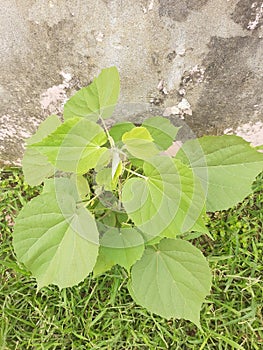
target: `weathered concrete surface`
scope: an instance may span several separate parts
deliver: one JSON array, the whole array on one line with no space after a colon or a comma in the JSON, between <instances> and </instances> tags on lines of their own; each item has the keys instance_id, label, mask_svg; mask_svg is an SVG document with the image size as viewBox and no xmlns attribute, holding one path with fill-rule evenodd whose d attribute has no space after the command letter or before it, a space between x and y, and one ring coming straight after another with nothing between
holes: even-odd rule
<instances>
[{"instance_id":1,"label":"weathered concrete surface","mask_svg":"<svg viewBox=\"0 0 263 350\"><path fill-rule=\"evenodd\" d=\"M263 82L263 57L262 34L263 2L246 0L180 0L88 0L2 0L0 16L0 66L0 150L1 162L17 163L23 152L23 140L33 132L41 120L51 113L60 113L64 102L76 89L89 83L102 68L113 65L118 67L121 78L121 92L119 111L137 113L136 108L141 105L146 110L156 105L164 115L173 114L173 119L186 122L196 135L207 133L220 134L231 129L234 133L239 127L244 131L242 135L249 135L251 141L263 144L263 104L262 100Z\"/></svg>"}]
</instances>

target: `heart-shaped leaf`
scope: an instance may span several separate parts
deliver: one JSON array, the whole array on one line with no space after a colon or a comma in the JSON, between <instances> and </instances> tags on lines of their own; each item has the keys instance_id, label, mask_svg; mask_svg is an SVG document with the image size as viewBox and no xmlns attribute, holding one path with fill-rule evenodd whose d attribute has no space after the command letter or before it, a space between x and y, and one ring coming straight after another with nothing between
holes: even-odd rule
<instances>
[{"instance_id":1,"label":"heart-shaped leaf","mask_svg":"<svg viewBox=\"0 0 263 350\"><path fill-rule=\"evenodd\" d=\"M135 126L133 123L129 122L120 122L115 124L110 128L109 133L115 142L116 143L118 143L122 141L122 137L124 133L129 131L135 127Z\"/></svg>"},{"instance_id":2,"label":"heart-shaped leaf","mask_svg":"<svg viewBox=\"0 0 263 350\"><path fill-rule=\"evenodd\" d=\"M120 87L119 75L118 71L116 67L111 67L101 71L100 75L96 78L93 81L90 85L81 89L72 97L68 100L64 107L64 116L65 120L69 119L76 116L86 118L95 122L98 120L99 116L105 119L111 116L118 99Z\"/></svg>"},{"instance_id":3,"label":"heart-shaped leaf","mask_svg":"<svg viewBox=\"0 0 263 350\"><path fill-rule=\"evenodd\" d=\"M144 249L144 241L140 233L136 229L132 228L123 228L119 229L115 228L111 228L105 232L100 242L103 253L108 259L108 261L111 261L115 264L125 267L128 271L132 265L142 256Z\"/></svg>"},{"instance_id":4,"label":"heart-shaped leaf","mask_svg":"<svg viewBox=\"0 0 263 350\"><path fill-rule=\"evenodd\" d=\"M76 117L68 120L60 126L52 133L41 141L30 146L38 151L47 157L49 161L59 169L64 171L82 174L86 173L89 169L94 168L103 159L104 165L108 163L110 159L110 152L107 147L99 147L107 142L107 137L102 128L97 124L91 121L81 118Z\"/></svg>"},{"instance_id":5,"label":"heart-shaped leaf","mask_svg":"<svg viewBox=\"0 0 263 350\"><path fill-rule=\"evenodd\" d=\"M126 148L131 155L137 158L142 159L148 159L155 155L159 153L159 151L153 142L153 139L151 135L148 130L144 127L134 127L134 128L127 132L123 134L122 139L123 142Z\"/></svg>"},{"instance_id":6,"label":"heart-shaped leaf","mask_svg":"<svg viewBox=\"0 0 263 350\"><path fill-rule=\"evenodd\" d=\"M151 163L145 162L143 167L146 178L132 178L127 181L123 187L122 198L123 204L126 211L130 218L141 231L146 235L145 240L150 240L160 235L173 238L178 234L185 232L191 231L195 224L205 212L205 199L202 187L199 180L195 176L192 170L179 161L175 161L171 158L167 156L159 156L151 159Z\"/></svg>"},{"instance_id":7,"label":"heart-shaped leaf","mask_svg":"<svg viewBox=\"0 0 263 350\"><path fill-rule=\"evenodd\" d=\"M148 118L143 122L142 126L146 128L150 133L153 139L155 144L159 147L160 150L167 150L172 144L175 139L178 132L180 128L179 127L175 127L170 121L171 120L158 116L154 117Z\"/></svg>"},{"instance_id":8,"label":"heart-shaped leaf","mask_svg":"<svg viewBox=\"0 0 263 350\"><path fill-rule=\"evenodd\" d=\"M51 191L50 185L44 192L44 193L33 199L23 208L17 218L15 228L13 234L13 244L18 260L23 263L32 273L37 280L38 288L52 284L58 285L61 288L72 286L83 280L92 270L95 264L98 253L98 245L99 235L95 220L89 211L82 206L77 204L78 195L75 184L68 179L53 179L56 191Z\"/></svg>"},{"instance_id":9,"label":"heart-shaped leaf","mask_svg":"<svg viewBox=\"0 0 263 350\"><path fill-rule=\"evenodd\" d=\"M156 248L150 247L146 248L143 257L132 267L130 289L135 301L150 311L168 319L173 317L178 318L183 318L191 321L200 327L200 310L205 298L209 293L211 286L211 273L207 261L200 251L188 242L178 239L174 240L170 239L163 239Z\"/></svg>"},{"instance_id":10,"label":"heart-shaped leaf","mask_svg":"<svg viewBox=\"0 0 263 350\"><path fill-rule=\"evenodd\" d=\"M201 181L205 192L207 193L207 197L206 201L207 211L214 211L226 209L236 204L244 199L251 191L251 185L256 176L263 170L263 154L252 148L249 143L237 136L233 135L224 135L222 136L206 136L196 140L187 141L177 153L176 158L181 160L190 166Z\"/></svg>"}]
</instances>

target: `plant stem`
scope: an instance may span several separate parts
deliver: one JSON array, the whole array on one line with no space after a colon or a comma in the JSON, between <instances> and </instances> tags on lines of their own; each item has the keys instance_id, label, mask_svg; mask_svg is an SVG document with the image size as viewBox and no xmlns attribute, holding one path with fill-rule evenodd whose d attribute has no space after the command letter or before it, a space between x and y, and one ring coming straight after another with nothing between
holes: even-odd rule
<instances>
[{"instance_id":1,"label":"plant stem","mask_svg":"<svg viewBox=\"0 0 263 350\"><path fill-rule=\"evenodd\" d=\"M125 169L126 171L135 175L142 178L147 181L148 179L149 178L136 172L130 169L126 168Z\"/></svg>"},{"instance_id":2,"label":"plant stem","mask_svg":"<svg viewBox=\"0 0 263 350\"><path fill-rule=\"evenodd\" d=\"M88 200L89 199L86 200L78 201L77 204L84 203L86 203L85 206L86 207L94 200L99 197L100 194L98 194L96 195L90 199Z\"/></svg>"},{"instance_id":3,"label":"plant stem","mask_svg":"<svg viewBox=\"0 0 263 350\"><path fill-rule=\"evenodd\" d=\"M100 119L103 126L105 132L110 143L112 149L113 148L115 147L115 145L113 138L110 135L107 128L105 123L102 117L101 116L100 114L99 119Z\"/></svg>"}]
</instances>

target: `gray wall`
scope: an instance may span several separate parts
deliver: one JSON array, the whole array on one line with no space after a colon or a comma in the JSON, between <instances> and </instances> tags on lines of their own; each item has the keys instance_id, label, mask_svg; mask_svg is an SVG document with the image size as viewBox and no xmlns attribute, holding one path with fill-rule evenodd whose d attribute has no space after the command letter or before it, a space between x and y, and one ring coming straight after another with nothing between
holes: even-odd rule
<instances>
[{"instance_id":1,"label":"gray wall","mask_svg":"<svg viewBox=\"0 0 263 350\"><path fill-rule=\"evenodd\" d=\"M30 135L47 115L60 112L64 101L77 89L88 84L101 69L113 65L118 67L121 78L120 110L136 113L136 108L140 106L146 110L155 107L165 115L173 114L173 119L183 119L197 135L235 132L258 144L263 143L263 114L262 110L263 72L262 26L263 2L250 0L89 0L1 0L0 24L1 28L0 37L0 155L1 163L19 163L23 150L23 140Z\"/></svg>"}]
</instances>

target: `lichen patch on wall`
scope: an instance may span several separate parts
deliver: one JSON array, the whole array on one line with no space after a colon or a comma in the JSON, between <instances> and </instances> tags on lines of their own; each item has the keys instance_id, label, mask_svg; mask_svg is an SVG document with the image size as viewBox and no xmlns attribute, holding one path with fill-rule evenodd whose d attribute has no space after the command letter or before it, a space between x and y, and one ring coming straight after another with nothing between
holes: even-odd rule
<instances>
[{"instance_id":1,"label":"lichen patch on wall","mask_svg":"<svg viewBox=\"0 0 263 350\"><path fill-rule=\"evenodd\" d=\"M5 144L9 142L11 139L13 144L20 144L21 140L21 139L25 139L31 136L29 132L26 128L20 126L19 128L15 127L11 115L6 114L1 116L0 117L0 150L4 153L6 150ZM0 159L0 166L2 162L4 164L9 164L11 163L17 166L21 166L21 159L12 159L12 161ZM12 151L10 148L9 152L12 153Z\"/></svg>"},{"instance_id":2,"label":"lichen patch on wall","mask_svg":"<svg viewBox=\"0 0 263 350\"><path fill-rule=\"evenodd\" d=\"M261 1L249 0L239 0L236 5L235 8L234 12L232 13L232 17L235 22L241 24L243 28L249 31L253 31L260 27L262 25L263 19L263 2Z\"/></svg>"},{"instance_id":3,"label":"lichen patch on wall","mask_svg":"<svg viewBox=\"0 0 263 350\"><path fill-rule=\"evenodd\" d=\"M1 127L0 134L0 141L4 141L7 138L27 138L31 135L30 134L26 129L27 128L17 130L13 125L12 122L12 117L9 115L4 115L0 116L0 123Z\"/></svg>"},{"instance_id":4,"label":"lichen patch on wall","mask_svg":"<svg viewBox=\"0 0 263 350\"><path fill-rule=\"evenodd\" d=\"M250 30L254 30L255 29L259 26L261 21L262 21L263 15L263 3L257 7L257 2L256 2L252 4L252 8L256 8L255 13L255 17L254 19L249 21L247 28Z\"/></svg>"},{"instance_id":5,"label":"lichen patch on wall","mask_svg":"<svg viewBox=\"0 0 263 350\"><path fill-rule=\"evenodd\" d=\"M58 85L55 85L49 88L41 94L40 99L41 108L46 112L49 114L58 114L62 113L63 107L67 99L67 96L66 91L69 86L69 83L72 78L70 73L66 73L62 71L60 74L64 79L63 78L63 83Z\"/></svg>"},{"instance_id":6,"label":"lichen patch on wall","mask_svg":"<svg viewBox=\"0 0 263 350\"><path fill-rule=\"evenodd\" d=\"M258 121L258 122L253 123L251 122L241 125L234 130L230 128L224 130L224 134L235 134L243 138L254 146L258 146L263 145L263 122Z\"/></svg>"},{"instance_id":7,"label":"lichen patch on wall","mask_svg":"<svg viewBox=\"0 0 263 350\"><path fill-rule=\"evenodd\" d=\"M190 116L192 115L192 111L191 106L189 102L186 98L182 98L182 100L177 104L179 105L175 106L167 107L164 111L162 115L168 117L166 116L176 115L181 119L185 119L185 115L189 115Z\"/></svg>"}]
</instances>

